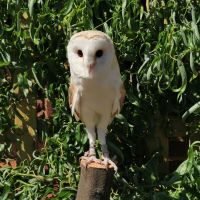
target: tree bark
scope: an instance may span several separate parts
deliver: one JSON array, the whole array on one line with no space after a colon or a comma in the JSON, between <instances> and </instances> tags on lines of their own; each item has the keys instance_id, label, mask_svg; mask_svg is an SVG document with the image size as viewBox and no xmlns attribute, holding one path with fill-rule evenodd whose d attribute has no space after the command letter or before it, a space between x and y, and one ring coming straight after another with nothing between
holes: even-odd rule
<instances>
[{"instance_id":1,"label":"tree bark","mask_svg":"<svg viewBox=\"0 0 200 200\"><path fill-rule=\"evenodd\" d=\"M84 165L84 160L81 160L81 173L76 200L108 200L110 199L110 195L113 177L114 177L114 170L115 169L111 168L106 169L104 165L99 164L95 163L90 163L85 169Z\"/></svg>"}]
</instances>

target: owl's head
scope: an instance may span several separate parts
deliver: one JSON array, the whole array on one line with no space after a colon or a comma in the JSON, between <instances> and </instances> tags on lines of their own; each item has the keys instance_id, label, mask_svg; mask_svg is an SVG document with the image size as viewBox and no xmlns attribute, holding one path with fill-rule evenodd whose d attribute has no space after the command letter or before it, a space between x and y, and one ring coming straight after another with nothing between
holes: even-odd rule
<instances>
[{"instance_id":1,"label":"owl's head","mask_svg":"<svg viewBox=\"0 0 200 200\"><path fill-rule=\"evenodd\" d=\"M108 69L112 66L113 59L115 59L115 52L114 47L112 41L109 37L109 36L104 33L99 31L90 30L88 31L84 31L74 34L71 38L68 44L67 49L67 53L68 59L70 66L70 70L71 74L79 77L86 78L92 78L101 75L105 74Z\"/></svg>"}]
</instances>

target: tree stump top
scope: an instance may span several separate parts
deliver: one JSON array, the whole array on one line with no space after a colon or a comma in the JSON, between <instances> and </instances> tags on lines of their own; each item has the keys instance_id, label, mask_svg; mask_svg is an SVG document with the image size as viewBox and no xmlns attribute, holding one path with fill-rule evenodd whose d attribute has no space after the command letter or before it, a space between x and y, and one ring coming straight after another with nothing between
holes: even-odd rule
<instances>
[{"instance_id":1,"label":"tree stump top","mask_svg":"<svg viewBox=\"0 0 200 200\"><path fill-rule=\"evenodd\" d=\"M105 165L93 162L89 164L88 163L87 168L105 169L109 170L108 169L113 169L114 171L114 168L110 165L109 164L107 169L106 166ZM83 167L85 167L86 163L86 160L82 159L80 162L80 166Z\"/></svg>"}]
</instances>

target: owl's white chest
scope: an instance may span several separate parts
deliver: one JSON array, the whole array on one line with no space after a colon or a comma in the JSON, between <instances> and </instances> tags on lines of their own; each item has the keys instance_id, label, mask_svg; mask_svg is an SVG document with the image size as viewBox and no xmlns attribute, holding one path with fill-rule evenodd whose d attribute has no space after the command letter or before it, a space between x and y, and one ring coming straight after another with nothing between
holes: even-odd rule
<instances>
[{"instance_id":1,"label":"owl's white chest","mask_svg":"<svg viewBox=\"0 0 200 200\"><path fill-rule=\"evenodd\" d=\"M116 95L115 93L115 89L113 85L109 83L109 81L102 80L101 82L94 80L88 80L83 83L82 93L81 102L82 106L92 110L97 113L100 114L106 111L105 110L105 109L109 110L111 113L112 105L112 104Z\"/></svg>"}]
</instances>

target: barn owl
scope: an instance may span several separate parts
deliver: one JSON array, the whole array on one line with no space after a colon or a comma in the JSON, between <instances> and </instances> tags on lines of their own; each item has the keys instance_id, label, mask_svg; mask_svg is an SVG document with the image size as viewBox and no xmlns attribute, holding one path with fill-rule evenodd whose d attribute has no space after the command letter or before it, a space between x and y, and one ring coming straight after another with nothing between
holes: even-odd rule
<instances>
[{"instance_id":1,"label":"barn owl","mask_svg":"<svg viewBox=\"0 0 200 200\"><path fill-rule=\"evenodd\" d=\"M67 54L70 70L71 78L70 76L69 97L69 103L72 115L74 115L77 120L81 120L85 125L89 140L89 149L82 158L86 160L86 168L89 163L94 162L100 163L108 167L112 167L117 170L116 164L110 159L106 141L107 127L112 121L115 115L119 113L123 104L125 94L125 90L121 78L119 66L115 53L115 50L112 41L108 35L100 31L92 30L79 32L73 35L70 40L67 47ZM102 155L102 159L97 159L95 152L96 134L101 145Z\"/></svg>"}]
</instances>

